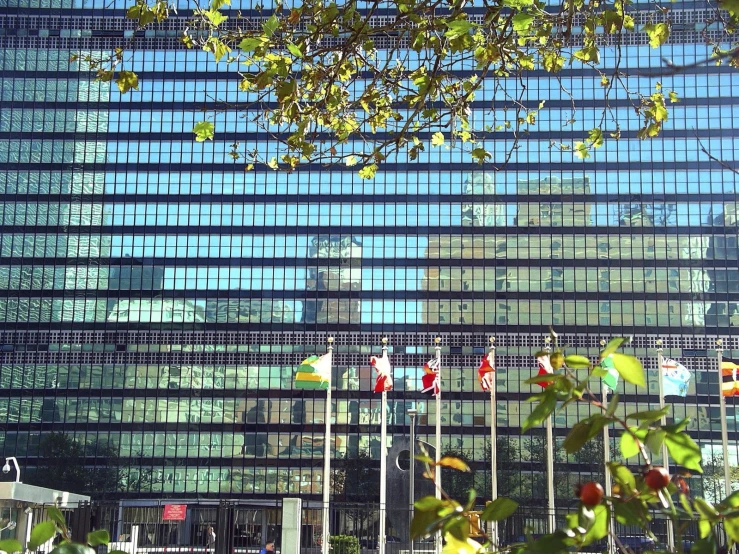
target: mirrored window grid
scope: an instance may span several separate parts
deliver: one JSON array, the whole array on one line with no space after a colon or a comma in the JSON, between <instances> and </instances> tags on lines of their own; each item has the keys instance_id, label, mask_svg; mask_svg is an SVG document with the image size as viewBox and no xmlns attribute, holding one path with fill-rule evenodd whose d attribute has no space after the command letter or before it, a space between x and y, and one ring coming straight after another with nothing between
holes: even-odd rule
<instances>
[{"instance_id":1,"label":"mirrored window grid","mask_svg":"<svg viewBox=\"0 0 739 554\"><path fill-rule=\"evenodd\" d=\"M573 66L562 73L563 85L540 74L525 82L529 101L547 100L536 124L500 172L478 166L456 149L430 148L415 161L392 155L372 182L359 179L353 168L308 167L292 174L261 168L248 172L228 156L232 141L248 139L269 158L278 148L235 111L221 112L217 140L196 144L190 132L204 105L240 99L233 73L203 52L185 51L164 31L156 31L131 60L141 79L141 89L123 96L108 83L97 83L69 57L82 51L105 51L118 39L93 22L120 18L125 2L61 0L66 16L37 0L0 0L0 215L0 455L20 457L29 473L43 465L45 435L62 431L84 446L89 459L125 468L114 493L129 496L246 494L267 497L294 494L317 499L321 494L325 394L293 388L294 369L307 355L323 352L334 336L331 452L336 472L357 460L378 469L380 407L368 362L387 336L396 387L389 395L388 444L410 432L409 408L416 408L418 437L434 443L435 402L419 392L422 364L433 355L434 337L442 338L442 447L471 459L477 491L488 491L490 401L478 388L475 370L493 335L497 346L499 482L523 502L540 502L543 491L542 429L521 435L536 353L550 324L561 332L564 342L595 356L601 339L627 333L648 371L648 390L618 384L628 410L658 407L656 339L664 340L666 354L687 366L692 376L686 397L668 397L674 420L692 417L689 429L709 461L720 448L719 385L714 346L718 337L739 357L739 276L737 176L729 169L737 159L738 74L723 66L709 66L662 78L662 88L680 93L662 138L642 142L629 100L615 89L609 107L622 122L622 135L582 162L550 145L565 129L566 138L587 133L604 109L601 79ZM554 421L561 500L569 498L570 484L603 471L595 462L601 441L584 454L568 457L560 445L570 427L588 411L573 405ZM678 41L657 54L647 46L623 46L623 63L647 68L705 56L706 46ZM494 127L504 115L487 109L521 84L513 80L485 83L471 117ZM485 145L502 163L514 138L498 132L484 137ZM736 405L728 399L730 461L739 463ZM630 75L627 87L649 94L652 80ZM335 484L333 496L347 499L350 492ZM702 146L727 165L716 164L702 153ZM584 101L573 118L571 100Z\"/></svg>"}]
</instances>

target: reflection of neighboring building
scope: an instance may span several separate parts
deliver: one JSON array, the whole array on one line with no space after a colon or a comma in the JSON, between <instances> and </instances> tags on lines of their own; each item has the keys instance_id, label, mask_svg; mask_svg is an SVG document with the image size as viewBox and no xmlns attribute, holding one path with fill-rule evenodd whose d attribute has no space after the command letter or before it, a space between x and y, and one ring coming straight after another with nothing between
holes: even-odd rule
<instances>
[{"instance_id":1,"label":"reflection of neighboring building","mask_svg":"<svg viewBox=\"0 0 739 554\"><path fill-rule=\"evenodd\" d=\"M321 265L309 266L306 290L315 293L305 301L304 318L305 323L358 323L361 311L361 302L358 295L351 295L352 292L361 290L362 254L362 245L356 237L348 236L315 236L309 251L309 257Z\"/></svg>"},{"instance_id":2,"label":"reflection of neighboring building","mask_svg":"<svg viewBox=\"0 0 739 554\"><path fill-rule=\"evenodd\" d=\"M739 292L739 249L737 228L739 221L738 215L739 204L735 202L723 204L721 213L712 217L712 223L716 226L723 226L726 231L722 234L715 232L707 237L709 244L706 254L706 259L711 261L711 267L706 270L712 292L726 294ZM729 302L716 302L709 305L705 315L706 325L721 327L739 327L739 303Z\"/></svg>"}]
</instances>

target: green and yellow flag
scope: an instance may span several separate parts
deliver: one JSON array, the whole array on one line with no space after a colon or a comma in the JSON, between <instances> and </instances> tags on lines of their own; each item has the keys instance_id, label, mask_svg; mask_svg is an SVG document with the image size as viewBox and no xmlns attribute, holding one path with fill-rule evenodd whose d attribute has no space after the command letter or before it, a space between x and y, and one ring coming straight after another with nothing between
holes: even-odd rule
<instances>
[{"instance_id":1,"label":"green and yellow flag","mask_svg":"<svg viewBox=\"0 0 739 554\"><path fill-rule=\"evenodd\" d=\"M330 352L322 356L311 356L304 360L299 367L295 376L295 389L310 390L329 390L331 379L332 353Z\"/></svg>"}]
</instances>

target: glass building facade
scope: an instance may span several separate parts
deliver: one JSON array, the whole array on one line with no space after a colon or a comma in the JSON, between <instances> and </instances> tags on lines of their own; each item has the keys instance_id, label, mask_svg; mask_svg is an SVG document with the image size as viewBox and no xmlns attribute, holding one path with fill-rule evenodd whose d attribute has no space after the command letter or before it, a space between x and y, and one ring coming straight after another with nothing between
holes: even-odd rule
<instances>
[{"instance_id":1,"label":"glass building facade","mask_svg":"<svg viewBox=\"0 0 739 554\"><path fill-rule=\"evenodd\" d=\"M215 141L194 143L191 131L203 107L239 100L237 73L202 52L184 50L177 39L187 8L139 38L131 62L141 79L140 90L121 96L114 84L94 82L88 69L70 56L104 52L134 33L122 0L0 0L0 455L17 456L29 477L43 465L43 436L62 431L85 445L88 466L107 463L112 449L125 475L113 486L121 497L180 496L321 497L324 405L323 393L293 390L292 377L299 362L335 338L333 413L333 469L348 472L357 461L378 468L380 400L370 392L373 378L368 362L388 336L396 388L389 396L389 439L409 435L408 408L418 408L418 435L433 442L434 408L420 390L422 363L432 356L434 337L442 337L443 449L463 453L476 469L475 486L485 497L490 405L478 388L475 370L491 336L496 336L500 491L532 504L544 504L542 429L521 435L520 424L531 411L529 378L549 324L557 328L566 343L595 356L601 338L633 334L631 349L648 368L649 390L618 385L629 410L658 405L655 341L664 340L665 355L684 363L693 373L687 398L669 397L675 419L691 416L690 431L710 463L721 446L715 339L722 338L728 355L739 356L739 290L736 175L702 154L701 145L731 166L737 158L738 73L725 66L700 67L661 79L663 89L680 94L660 139L637 140L639 122L625 93L615 88L609 106L621 123L621 135L583 161L552 147L551 141L579 140L602 118L605 105L599 75L575 66L563 72L561 82L536 71L525 80L530 102L547 101L536 122L500 172L480 167L459 151L430 148L414 162L392 155L373 181L361 181L354 168L305 167L291 174L260 168L250 172L229 157L230 143L248 138L275 154L277 147L233 111L219 114ZM708 55L697 25L707 14L693 3L673 5L671 45L651 51L644 34L629 34L622 48L628 88L651 94L655 81L638 73L660 65L663 55L679 63ZM560 442L587 410L573 406L556 417L558 501L568 502L574 482L602 471L593 450L567 457ZM521 85L513 79L487 83L475 102L473 119L496 124L509 93ZM506 131L487 135L486 145L501 164L515 141ZM737 411L728 399L730 462L737 465ZM352 493L336 478L333 498L346 500ZM603 50L606 70L615 69L614 50ZM637 26L646 23L646 12L636 11ZM711 473L692 488L711 485Z\"/></svg>"}]
</instances>

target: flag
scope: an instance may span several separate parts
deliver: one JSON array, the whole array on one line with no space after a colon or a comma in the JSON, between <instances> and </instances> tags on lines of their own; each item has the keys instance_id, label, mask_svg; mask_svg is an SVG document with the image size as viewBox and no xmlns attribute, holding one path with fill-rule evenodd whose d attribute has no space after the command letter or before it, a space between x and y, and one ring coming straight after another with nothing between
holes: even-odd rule
<instances>
[{"instance_id":1,"label":"flag","mask_svg":"<svg viewBox=\"0 0 739 554\"><path fill-rule=\"evenodd\" d=\"M553 374L553 369L551 365L550 360L548 355L546 355L537 357L537 361L539 369L538 376L549 375ZM536 383L543 387L547 387L552 381L543 381L538 383Z\"/></svg>"},{"instance_id":2,"label":"flag","mask_svg":"<svg viewBox=\"0 0 739 554\"><path fill-rule=\"evenodd\" d=\"M393 382L391 372L391 368L389 359L387 355L387 351L384 351L381 357L372 356L370 360L370 365L373 366L377 374L374 390L375 393L379 393L393 390Z\"/></svg>"},{"instance_id":3,"label":"flag","mask_svg":"<svg viewBox=\"0 0 739 554\"><path fill-rule=\"evenodd\" d=\"M421 392L428 395L435 397L440 394L440 388L439 369L440 363L438 359L435 357L424 364L424 374L422 377L422 387Z\"/></svg>"},{"instance_id":4,"label":"flag","mask_svg":"<svg viewBox=\"0 0 739 554\"><path fill-rule=\"evenodd\" d=\"M721 363L722 383L722 392L723 396L739 396L739 382L737 379L737 371L739 368L739 361L728 358L723 358Z\"/></svg>"},{"instance_id":5,"label":"flag","mask_svg":"<svg viewBox=\"0 0 739 554\"><path fill-rule=\"evenodd\" d=\"M295 389L310 390L328 390L330 386L332 358L331 351L319 357L314 355L304 360L300 365L295 376Z\"/></svg>"},{"instance_id":6,"label":"flag","mask_svg":"<svg viewBox=\"0 0 739 554\"><path fill-rule=\"evenodd\" d=\"M604 369L608 372L605 376L601 377L603 382L611 391L615 391L618 384L619 374L614 365L611 356L609 355L601 361L600 365Z\"/></svg>"},{"instance_id":7,"label":"flag","mask_svg":"<svg viewBox=\"0 0 739 554\"><path fill-rule=\"evenodd\" d=\"M495 369L492 363L492 354L490 353L483 357L478 368L478 380L483 391L490 391L494 384L495 374L494 376Z\"/></svg>"},{"instance_id":8,"label":"flag","mask_svg":"<svg viewBox=\"0 0 739 554\"><path fill-rule=\"evenodd\" d=\"M661 367L663 378L663 392L664 396L672 395L686 397L688 390L688 386L691 376L689 370L681 364L669 358L663 358Z\"/></svg>"}]
</instances>

